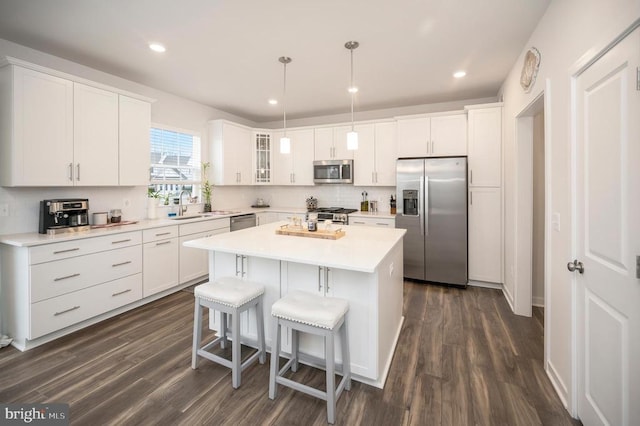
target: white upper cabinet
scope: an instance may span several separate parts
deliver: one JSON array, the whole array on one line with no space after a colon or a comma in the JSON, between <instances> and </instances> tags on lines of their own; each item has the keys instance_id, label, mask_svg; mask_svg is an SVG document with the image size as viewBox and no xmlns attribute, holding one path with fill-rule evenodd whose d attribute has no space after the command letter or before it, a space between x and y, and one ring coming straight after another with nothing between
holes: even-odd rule
<instances>
[{"instance_id":1,"label":"white upper cabinet","mask_svg":"<svg viewBox=\"0 0 640 426\"><path fill-rule=\"evenodd\" d=\"M72 185L73 149L73 83L68 80L17 66L7 66L0 69L0 152L0 183L4 186L65 186Z\"/></svg>"},{"instance_id":2,"label":"white upper cabinet","mask_svg":"<svg viewBox=\"0 0 640 426\"><path fill-rule=\"evenodd\" d=\"M314 160L337 160L354 159L353 151L347 149L347 133L351 130L351 126L341 126L337 127L332 127L316 128L314 131Z\"/></svg>"},{"instance_id":3,"label":"white upper cabinet","mask_svg":"<svg viewBox=\"0 0 640 426\"><path fill-rule=\"evenodd\" d=\"M150 153L150 127L151 107L150 103L119 94L119 184L129 186L146 186L149 181Z\"/></svg>"},{"instance_id":4,"label":"white upper cabinet","mask_svg":"<svg viewBox=\"0 0 640 426\"><path fill-rule=\"evenodd\" d=\"M118 139L119 105L118 94L108 91L78 83L74 83L74 164L73 177L75 185L92 186L118 185Z\"/></svg>"},{"instance_id":5,"label":"white upper cabinet","mask_svg":"<svg viewBox=\"0 0 640 426\"><path fill-rule=\"evenodd\" d=\"M407 118L397 119L397 154L399 158L423 157L446 156L467 155L467 126L465 113L442 115L429 117Z\"/></svg>"},{"instance_id":6,"label":"white upper cabinet","mask_svg":"<svg viewBox=\"0 0 640 426\"><path fill-rule=\"evenodd\" d=\"M469 109L468 113L469 117L469 127L468 131L469 145L469 186L496 187L501 187L501 157L502 135L502 106L494 106L485 108Z\"/></svg>"},{"instance_id":7,"label":"white upper cabinet","mask_svg":"<svg viewBox=\"0 0 640 426\"><path fill-rule=\"evenodd\" d=\"M252 175L253 167L252 161L253 157L252 131L250 128L223 120L215 120L210 122L211 159L212 163L212 179L214 184L221 185L249 185L253 183Z\"/></svg>"},{"instance_id":8,"label":"white upper cabinet","mask_svg":"<svg viewBox=\"0 0 640 426\"><path fill-rule=\"evenodd\" d=\"M312 165L314 158L314 129L295 129L293 130L287 130L287 136L291 141L291 152L288 154L280 154L280 138L284 135L283 131L277 131L272 133L274 166L273 181L274 185L313 185L313 169Z\"/></svg>"},{"instance_id":9,"label":"white upper cabinet","mask_svg":"<svg viewBox=\"0 0 640 426\"><path fill-rule=\"evenodd\" d=\"M396 126L395 122L383 122L374 124L358 125L354 128L358 133L359 142L358 149L354 151L354 184L366 186L395 186L395 166L397 157L395 140L396 130Z\"/></svg>"},{"instance_id":10,"label":"white upper cabinet","mask_svg":"<svg viewBox=\"0 0 640 426\"><path fill-rule=\"evenodd\" d=\"M110 90L97 83L74 81L72 76L11 59L10 65L0 68L0 186L96 186L145 185L148 181L149 137L150 105L148 101L130 99L143 105L137 113L130 115L128 109L122 105L117 89ZM134 182L129 173L134 169L138 176Z\"/></svg>"},{"instance_id":11,"label":"white upper cabinet","mask_svg":"<svg viewBox=\"0 0 640 426\"><path fill-rule=\"evenodd\" d=\"M254 174L253 179L254 183L262 185L271 184L273 180L273 173L272 150L273 140L271 132L267 131L255 131L252 133L254 165L253 174Z\"/></svg>"}]
</instances>

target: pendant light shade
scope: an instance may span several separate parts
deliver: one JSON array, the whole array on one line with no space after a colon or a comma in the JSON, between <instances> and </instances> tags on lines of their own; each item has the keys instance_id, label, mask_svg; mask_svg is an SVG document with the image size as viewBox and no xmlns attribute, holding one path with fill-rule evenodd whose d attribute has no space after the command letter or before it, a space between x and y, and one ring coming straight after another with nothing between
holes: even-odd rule
<instances>
[{"instance_id":1,"label":"pendant light shade","mask_svg":"<svg viewBox=\"0 0 640 426\"><path fill-rule=\"evenodd\" d=\"M283 136L280 140L280 153L285 154L289 154L291 151L291 142L289 137L287 137L286 126L286 86L287 76L286 72L287 64L293 60L289 57L284 56L279 58L279 62L283 63L284 69L283 96L282 100L283 106Z\"/></svg>"},{"instance_id":2,"label":"pendant light shade","mask_svg":"<svg viewBox=\"0 0 640 426\"><path fill-rule=\"evenodd\" d=\"M350 41L345 44L345 48L350 50L351 67L350 78L350 85L348 90L351 96L351 131L347 133L347 150L358 150L358 135L354 128L354 99L355 93L359 90L354 86L353 77L353 53L354 49L358 48L359 44L357 41Z\"/></svg>"}]
</instances>

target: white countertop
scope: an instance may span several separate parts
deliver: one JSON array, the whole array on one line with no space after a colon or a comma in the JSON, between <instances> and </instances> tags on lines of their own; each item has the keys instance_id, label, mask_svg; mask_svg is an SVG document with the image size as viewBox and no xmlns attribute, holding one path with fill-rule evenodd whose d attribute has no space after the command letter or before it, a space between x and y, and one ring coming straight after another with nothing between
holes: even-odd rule
<instances>
[{"instance_id":1,"label":"white countertop","mask_svg":"<svg viewBox=\"0 0 640 426\"><path fill-rule=\"evenodd\" d=\"M333 240L284 235L276 235L275 230L287 222L277 222L256 227L185 242L185 246L221 252L266 258L369 273L375 272L379 264L398 242L400 242L407 230L371 227L341 226L347 235L339 239Z\"/></svg>"}]
</instances>

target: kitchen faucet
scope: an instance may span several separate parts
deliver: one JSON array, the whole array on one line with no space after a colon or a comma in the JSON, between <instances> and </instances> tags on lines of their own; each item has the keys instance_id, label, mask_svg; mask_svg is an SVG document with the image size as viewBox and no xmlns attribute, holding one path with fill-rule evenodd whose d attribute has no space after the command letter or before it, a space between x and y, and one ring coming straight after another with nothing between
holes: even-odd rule
<instances>
[{"instance_id":1,"label":"kitchen faucet","mask_svg":"<svg viewBox=\"0 0 640 426\"><path fill-rule=\"evenodd\" d=\"M183 205L182 199L183 197L183 193L187 192L191 198L191 192L185 189L183 189L179 194L179 205L178 216L183 216L184 214L184 212L186 212L188 207Z\"/></svg>"}]
</instances>

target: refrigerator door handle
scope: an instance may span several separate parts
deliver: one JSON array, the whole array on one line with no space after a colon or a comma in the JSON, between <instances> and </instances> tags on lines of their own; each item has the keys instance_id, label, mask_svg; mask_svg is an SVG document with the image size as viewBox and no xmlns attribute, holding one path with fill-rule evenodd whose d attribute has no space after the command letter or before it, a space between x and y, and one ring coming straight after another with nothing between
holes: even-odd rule
<instances>
[{"instance_id":1,"label":"refrigerator door handle","mask_svg":"<svg viewBox=\"0 0 640 426\"><path fill-rule=\"evenodd\" d=\"M423 207L424 203L423 195L425 190L425 177L421 175L420 180L420 186L418 194L418 215L420 226L420 234L424 236L425 235L424 222L424 217L423 219L424 211Z\"/></svg>"},{"instance_id":2,"label":"refrigerator door handle","mask_svg":"<svg viewBox=\"0 0 640 426\"><path fill-rule=\"evenodd\" d=\"M424 234L428 236L429 228L429 177L425 175L424 182L424 210L423 208L424 216L424 226L425 230Z\"/></svg>"}]
</instances>

